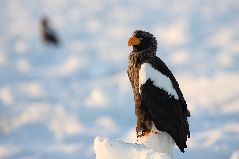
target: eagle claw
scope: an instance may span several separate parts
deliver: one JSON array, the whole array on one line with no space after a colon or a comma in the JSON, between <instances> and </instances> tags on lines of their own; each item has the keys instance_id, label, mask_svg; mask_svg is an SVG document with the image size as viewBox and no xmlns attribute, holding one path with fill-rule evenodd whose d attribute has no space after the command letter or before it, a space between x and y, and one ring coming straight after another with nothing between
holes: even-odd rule
<instances>
[{"instance_id":1,"label":"eagle claw","mask_svg":"<svg viewBox=\"0 0 239 159\"><path fill-rule=\"evenodd\" d=\"M148 130L143 130L141 134L136 136L138 137L136 138L140 137L143 137L151 133L151 130L147 129Z\"/></svg>"}]
</instances>

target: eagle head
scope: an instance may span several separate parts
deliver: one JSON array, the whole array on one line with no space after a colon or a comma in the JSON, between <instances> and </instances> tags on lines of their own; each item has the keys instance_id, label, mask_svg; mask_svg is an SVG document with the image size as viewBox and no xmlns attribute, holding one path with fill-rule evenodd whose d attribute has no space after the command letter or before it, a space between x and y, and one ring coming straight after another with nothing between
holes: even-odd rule
<instances>
[{"instance_id":1,"label":"eagle head","mask_svg":"<svg viewBox=\"0 0 239 159\"><path fill-rule=\"evenodd\" d=\"M153 49L154 52L156 52L157 47L157 43L156 38L150 33L145 31L139 30L135 30L137 31L134 31L132 36L128 41L128 46L133 46L133 50L134 52L138 52L143 51L149 49Z\"/></svg>"}]
</instances>

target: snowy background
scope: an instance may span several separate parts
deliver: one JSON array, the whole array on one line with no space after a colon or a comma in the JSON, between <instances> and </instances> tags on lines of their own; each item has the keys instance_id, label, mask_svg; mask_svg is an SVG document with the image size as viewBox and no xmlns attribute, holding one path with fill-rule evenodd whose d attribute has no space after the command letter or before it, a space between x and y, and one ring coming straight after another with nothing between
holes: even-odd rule
<instances>
[{"instance_id":1,"label":"snowy background","mask_svg":"<svg viewBox=\"0 0 239 159\"><path fill-rule=\"evenodd\" d=\"M71 0L0 0L0 159L16 159L94 159L93 142L95 136L103 136L111 138L121 138L127 141L133 141L134 135L135 119L132 92L126 72L128 59L128 54L132 49L126 46L128 39L134 30L141 29L152 32L157 37L159 46L157 54L164 60L174 73L179 82L192 114L190 121L192 136L188 143L188 148L184 155L175 147L175 158L196 159L225 159L229 158L234 159L239 158L239 42L239 0L195 1L167 1L149 0L145 1L135 0L130 1L124 0ZM62 45L58 47L44 45L41 40L39 30L39 19L46 14L60 37Z\"/></svg>"}]
</instances>

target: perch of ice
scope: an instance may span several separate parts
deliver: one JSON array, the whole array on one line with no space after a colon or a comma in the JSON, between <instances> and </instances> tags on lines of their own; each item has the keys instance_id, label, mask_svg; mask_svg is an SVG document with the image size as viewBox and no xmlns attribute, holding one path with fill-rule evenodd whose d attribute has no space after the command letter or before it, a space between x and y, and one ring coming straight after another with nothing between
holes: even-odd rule
<instances>
[{"instance_id":1,"label":"perch of ice","mask_svg":"<svg viewBox=\"0 0 239 159\"><path fill-rule=\"evenodd\" d=\"M174 141L172 139L168 134L164 132L160 132L159 134L151 134L147 136L142 138L141 140L136 143L127 143L121 140L107 139L109 138L101 137L96 137L94 141L94 148L96 155L96 159L172 159L173 155L172 154Z\"/></svg>"}]
</instances>

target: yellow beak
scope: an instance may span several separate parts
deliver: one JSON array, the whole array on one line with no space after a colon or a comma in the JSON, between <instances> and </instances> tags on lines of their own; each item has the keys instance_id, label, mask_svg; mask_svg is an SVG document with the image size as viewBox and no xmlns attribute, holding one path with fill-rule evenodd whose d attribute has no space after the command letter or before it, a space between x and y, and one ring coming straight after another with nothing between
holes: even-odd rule
<instances>
[{"instance_id":1,"label":"yellow beak","mask_svg":"<svg viewBox=\"0 0 239 159\"><path fill-rule=\"evenodd\" d=\"M131 37L128 41L128 46L134 45L138 45L142 42L136 37L135 36Z\"/></svg>"}]
</instances>

